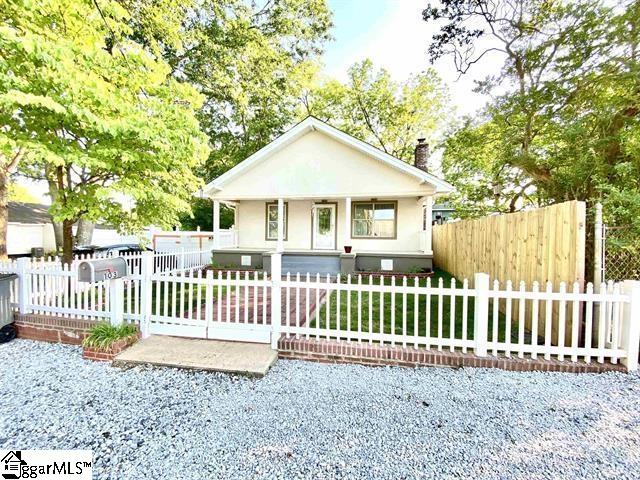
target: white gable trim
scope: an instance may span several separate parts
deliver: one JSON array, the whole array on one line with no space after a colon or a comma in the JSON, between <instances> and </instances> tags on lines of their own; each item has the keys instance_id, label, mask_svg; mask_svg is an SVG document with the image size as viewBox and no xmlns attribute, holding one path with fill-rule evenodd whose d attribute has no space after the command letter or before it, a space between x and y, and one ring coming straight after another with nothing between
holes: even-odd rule
<instances>
[{"instance_id":1,"label":"white gable trim","mask_svg":"<svg viewBox=\"0 0 640 480\"><path fill-rule=\"evenodd\" d=\"M292 143L305 134L311 131L319 131L338 141L351 147L404 173L434 186L437 193L448 193L454 190L453 186L441 179L392 156L325 123L313 117L307 118L252 155L205 186L204 192L210 194L223 190L225 184L243 173L272 154Z\"/></svg>"}]
</instances>

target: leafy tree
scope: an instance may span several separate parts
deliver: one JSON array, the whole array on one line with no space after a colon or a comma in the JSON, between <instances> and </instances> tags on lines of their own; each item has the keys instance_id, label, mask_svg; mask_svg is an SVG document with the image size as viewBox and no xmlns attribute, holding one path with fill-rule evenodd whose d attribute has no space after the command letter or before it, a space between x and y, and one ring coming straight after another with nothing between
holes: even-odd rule
<instances>
[{"instance_id":1,"label":"leafy tree","mask_svg":"<svg viewBox=\"0 0 640 480\"><path fill-rule=\"evenodd\" d=\"M492 213L510 213L530 205L538 205L540 201L534 188L532 180L522 170L510 165L509 158L504 154L508 151L503 144L502 130L503 126L492 120L476 121L467 118L463 124L443 142L445 152L442 162L442 169L446 179L457 187L455 192L449 196L449 200L456 209L456 215L463 218L485 216Z\"/></svg>"},{"instance_id":2,"label":"leafy tree","mask_svg":"<svg viewBox=\"0 0 640 480\"><path fill-rule=\"evenodd\" d=\"M398 158L408 160L412 158L417 137L425 137L431 143L435 142L438 130L445 126L449 120L448 95L444 84L433 69L411 77L403 83L394 82L389 73L383 69L376 70L371 60L367 59L352 66L348 72L348 82L344 84L336 80L329 80L304 92L302 99L302 116L313 115L348 133L364 140Z\"/></svg>"},{"instance_id":3,"label":"leafy tree","mask_svg":"<svg viewBox=\"0 0 640 480\"><path fill-rule=\"evenodd\" d=\"M8 206L11 183L11 177L16 171L20 162L24 155L24 151L18 143L11 140L2 138L2 130L0 127L0 259L7 259L7 248L6 244L8 223ZM0 119L3 117L0 112Z\"/></svg>"},{"instance_id":4,"label":"leafy tree","mask_svg":"<svg viewBox=\"0 0 640 480\"><path fill-rule=\"evenodd\" d=\"M133 232L150 223L167 227L174 225L180 212L189 210L190 195L198 188L199 180L191 171L209 154L206 137L200 130L194 114L204 100L192 87L173 78L168 65L128 38L132 34L127 11L116 1L48 0L37 2L2 0L2 24L0 36L0 150L6 155L10 152L19 152L27 162L24 166L25 173L43 172L53 191L52 216L63 224L63 259L71 261L73 242L72 225L81 218L91 221L102 220Z\"/></svg>"},{"instance_id":5,"label":"leafy tree","mask_svg":"<svg viewBox=\"0 0 640 480\"><path fill-rule=\"evenodd\" d=\"M638 121L640 90L637 52L638 45L639 3L629 1L612 8L598 1L552 2L538 0L496 1L479 0L467 1L449 0L428 7L423 13L424 20L444 22L429 48L431 60L450 55L459 72L464 75L474 64L496 55L504 61L501 71L479 83L478 89L495 95L475 129L490 129L492 134L475 138L493 150L496 163L518 173L516 182L507 176L504 180L514 188L530 183L529 192L535 191L533 203L550 203L572 199L587 200L603 199L611 221L628 222L638 217L640 202L638 178L640 179ZM471 162L466 166L471 169L480 146L464 141L471 131L469 125L464 125L447 143L444 163ZM493 198L484 198L483 206L491 205ZM479 201L469 196L466 201Z\"/></svg>"},{"instance_id":6,"label":"leafy tree","mask_svg":"<svg viewBox=\"0 0 640 480\"><path fill-rule=\"evenodd\" d=\"M295 106L302 87L309 81L315 70L314 59L321 51L322 43L328 39L331 25L331 15L325 0L273 0L258 2L243 0L201 0L185 17L182 33L186 47L181 51L166 50L165 56L172 66L174 75L195 85L206 98L198 117L211 142L211 154L201 170L202 177L209 181L224 172L267 144L295 121Z\"/></svg>"},{"instance_id":7,"label":"leafy tree","mask_svg":"<svg viewBox=\"0 0 640 480\"><path fill-rule=\"evenodd\" d=\"M147 49L155 55L167 57L178 52L182 52L185 38L183 26L186 18L193 13L199 1L195 0L116 0L128 13L126 20L129 30L124 33L126 37Z\"/></svg>"},{"instance_id":8,"label":"leafy tree","mask_svg":"<svg viewBox=\"0 0 640 480\"><path fill-rule=\"evenodd\" d=\"M213 231L213 200L206 198L195 198L191 204L191 214L182 214L179 220L181 229L194 231L199 228L203 231ZM220 212L220 228L225 229L231 228L234 224L234 211L225 205L221 205Z\"/></svg>"}]
</instances>

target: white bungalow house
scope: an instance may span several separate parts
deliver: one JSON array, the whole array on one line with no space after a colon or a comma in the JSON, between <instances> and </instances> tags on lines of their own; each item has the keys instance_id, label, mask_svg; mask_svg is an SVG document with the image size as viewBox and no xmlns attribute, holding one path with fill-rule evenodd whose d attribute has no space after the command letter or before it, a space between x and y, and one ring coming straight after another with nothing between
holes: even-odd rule
<instances>
[{"instance_id":1,"label":"white bungalow house","mask_svg":"<svg viewBox=\"0 0 640 480\"><path fill-rule=\"evenodd\" d=\"M418 268L428 270L432 268L431 223L433 197L451 192L452 185L425 171L428 146L422 138L416 147L416 166L408 164L313 117L308 117L272 142L207 185L204 191L213 201L214 246L213 262L223 266L238 266L269 269L271 253L282 252L282 271L306 273L349 273L355 271L407 271ZM221 202L235 209L235 223L233 230L220 230L219 223Z\"/></svg>"}]
</instances>

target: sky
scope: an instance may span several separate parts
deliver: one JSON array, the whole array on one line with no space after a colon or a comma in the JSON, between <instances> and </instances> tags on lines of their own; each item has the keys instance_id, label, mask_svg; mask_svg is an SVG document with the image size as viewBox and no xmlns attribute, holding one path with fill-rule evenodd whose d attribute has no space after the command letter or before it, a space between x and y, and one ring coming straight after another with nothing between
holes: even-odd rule
<instances>
[{"instance_id":1,"label":"sky","mask_svg":"<svg viewBox=\"0 0 640 480\"><path fill-rule=\"evenodd\" d=\"M422 20L422 12L429 0L328 0L329 7L333 12L334 27L332 31L333 40L327 43L322 60L324 65L323 74L341 80L346 80L346 72L350 65L369 57L375 66L387 69L396 81L403 81L413 73L418 73L430 67L427 52L431 37L438 29L438 25L431 25ZM466 75L458 79L458 75L453 66L452 60L448 58L441 59L433 66L448 85L452 102L457 115L472 114L485 104L487 97L473 92L474 80L482 79L487 75L500 68L500 59L485 57L485 61L477 65ZM41 182L35 183L21 178L18 182L26 186L43 203L50 203L45 184Z\"/></svg>"},{"instance_id":2,"label":"sky","mask_svg":"<svg viewBox=\"0 0 640 480\"><path fill-rule=\"evenodd\" d=\"M418 73L432 66L429 62L427 52L431 37L438 29L438 25L429 24L423 20L421 13L428 3L428 0L327 0L334 15L333 41L327 44L323 58L325 74L342 80L346 80L346 72L349 66L366 58L370 58L376 66L386 68L395 80L403 82L411 73ZM484 63L475 65L468 74L459 79L450 58L441 59L433 66L448 85L458 115L471 114L484 105L488 97L473 92L474 80L479 80L500 68L501 63L499 58L487 56Z\"/></svg>"}]
</instances>

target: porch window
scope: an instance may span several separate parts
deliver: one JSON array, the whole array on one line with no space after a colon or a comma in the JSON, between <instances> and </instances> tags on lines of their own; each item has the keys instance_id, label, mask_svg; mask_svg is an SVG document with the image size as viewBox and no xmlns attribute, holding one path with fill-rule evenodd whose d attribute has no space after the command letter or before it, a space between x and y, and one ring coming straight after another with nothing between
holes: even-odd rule
<instances>
[{"instance_id":1,"label":"porch window","mask_svg":"<svg viewBox=\"0 0 640 480\"><path fill-rule=\"evenodd\" d=\"M396 237L397 202L385 201L387 202L354 202L352 209L352 238L385 238L392 239Z\"/></svg>"},{"instance_id":2,"label":"porch window","mask_svg":"<svg viewBox=\"0 0 640 480\"><path fill-rule=\"evenodd\" d=\"M265 236L266 240L277 240L278 218L278 203L276 202L266 203L266 231ZM284 206L284 218L283 222L284 228L284 240L287 240L288 228L288 205L285 201Z\"/></svg>"}]
</instances>

